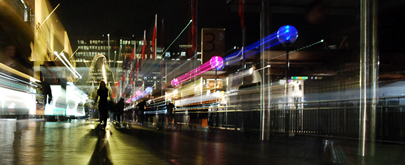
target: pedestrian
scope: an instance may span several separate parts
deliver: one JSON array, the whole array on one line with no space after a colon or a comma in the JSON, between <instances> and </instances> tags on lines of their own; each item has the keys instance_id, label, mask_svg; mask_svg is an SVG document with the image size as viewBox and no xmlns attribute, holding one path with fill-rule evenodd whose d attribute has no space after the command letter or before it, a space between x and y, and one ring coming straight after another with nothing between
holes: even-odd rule
<instances>
[{"instance_id":1,"label":"pedestrian","mask_svg":"<svg viewBox=\"0 0 405 165\"><path fill-rule=\"evenodd\" d=\"M147 101L143 100L141 102L137 104L138 108L138 122L141 124L143 124L144 111L146 108L146 102Z\"/></svg>"},{"instance_id":2,"label":"pedestrian","mask_svg":"<svg viewBox=\"0 0 405 165\"><path fill-rule=\"evenodd\" d=\"M104 130L107 124L108 112L108 104L109 90L106 86L105 82L104 81L100 81L100 83L99 87L97 91L97 94L94 101L95 101L96 104L98 100L98 109L100 116L100 124Z\"/></svg>"},{"instance_id":3,"label":"pedestrian","mask_svg":"<svg viewBox=\"0 0 405 165\"><path fill-rule=\"evenodd\" d=\"M173 124L171 124L173 119L174 105L175 104L172 104L169 100L166 104L167 113L166 113L168 117L168 125L170 126Z\"/></svg>"},{"instance_id":4,"label":"pedestrian","mask_svg":"<svg viewBox=\"0 0 405 165\"><path fill-rule=\"evenodd\" d=\"M109 113L110 123L112 124L114 122L115 116L116 106L114 101L110 100L108 102L108 107Z\"/></svg>"},{"instance_id":5,"label":"pedestrian","mask_svg":"<svg viewBox=\"0 0 405 165\"><path fill-rule=\"evenodd\" d=\"M88 102L88 101L87 99L84 105L85 112L85 116L87 117L90 117L90 106Z\"/></svg>"},{"instance_id":6,"label":"pedestrian","mask_svg":"<svg viewBox=\"0 0 405 165\"><path fill-rule=\"evenodd\" d=\"M118 125L122 124L122 117L124 109L125 104L124 102L124 98L121 98L118 102L116 106L117 107L115 113L114 111L115 118L117 122Z\"/></svg>"}]
</instances>

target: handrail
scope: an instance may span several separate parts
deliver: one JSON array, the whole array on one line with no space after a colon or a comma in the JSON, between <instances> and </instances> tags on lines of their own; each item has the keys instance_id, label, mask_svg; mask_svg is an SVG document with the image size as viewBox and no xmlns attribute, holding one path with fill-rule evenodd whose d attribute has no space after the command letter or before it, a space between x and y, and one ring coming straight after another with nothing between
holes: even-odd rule
<instances>
[{"instance_id":1,"label":"handrail","mask_svg":"<svg viewBox=\"0 0 405 165\"><path fill-rule=\"evenodd\" d=\"M285 102L269 103L272 104L297 104L314 103L321 103L336 102L340 102L355 101L359 101L359 99L344 99L342 100L324 100L312 101L296 102ZM379 100L384 99L402 98L405 98L405 96L392 96L390 97L380 97ZM368 99L366 100L370 100L372 99Z\"/></svg>"},{"instance_id":2,"label":"handrail","mask_svg":"<svg viewBox=\"0 0 405 165\"><path fill-rule=\"evenodd\" d=\"M261 111L261 109L246 109L246 110L238 108L239 109L233 109L239 107L244 107L241 105L229 105L231 106L210 107L184 107L178 108L174 111L177 113L186 113L183 111L201 111L197 113L215 113L232 112L230 113L237 112ZM358 107L354 107L332 106L321 106L317 105L317 107L313 107L293 108L289 108L291 109L273 107L269 108L270 111L274 111L293 110L315 110L322 109L320 110L335 109L335 110L342 109L354 109ZM356 101L360 101L357 99L348 99L344 100L322 100L318 101L298 102L290 102L287 104L303 104L306 105L312 103L332 103L341 102ZM385 107L395 108L396 107L405 107L405 105L377 105L378 108ZM384 99L405 98L405 96L392 96L390 97L385 97L379 98L380 100ZM221 108L224 109L231 108L228 110L223 110L211 111L209 112L206 110L210 108L213 109L217 109ZM284 102L278 102L269 104L274 106L275 105L286 104L288 103Z\"/></svg>"}]
</instances>

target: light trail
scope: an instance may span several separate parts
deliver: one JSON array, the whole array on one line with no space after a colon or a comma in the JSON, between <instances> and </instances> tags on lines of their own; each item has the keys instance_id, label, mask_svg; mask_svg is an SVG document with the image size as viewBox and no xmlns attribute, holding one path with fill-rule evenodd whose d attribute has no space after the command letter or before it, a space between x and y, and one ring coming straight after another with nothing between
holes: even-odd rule
<instances>
[{"instance_id":1,"label":"light trail","mask_svg":"<svg viewBox=\"0 0 405 165\"><path fill-rule=\"evenodd\" d=\"M222 61L222 57L221 60L221 67L218 67L219 64L217 60L213 60L213 58L218 56L214 56L210 61L205 63L198 67L188 72L183 75L173 79L172 82L176 80L176 83L172 83L173 86L176 86L181 83L199 75L200 75L205 72L214 68L218 69L222 67L224 62L228 62L227 65L229 65L237 61L242 60L235 58L243 54L244 54L249 51L262 45L269 42L272 42L277 41L274 43L270 44L263 49L252 52L250 52L241 58L246 58L253 55L258 53L264 50L279 44L281 43L278 40L277 35L280 35L280 34L274 33L244 48L242 52L241 51L236 53L234 53L226 57L224 61ZM230 63L227 61L234 59L236 59ZM281 35L286 33L289 31L287 31L283 33Z\"/></svg>"},{"instance_id":2,"label":"light trail","mask_svg":"<svg viewBox=\"0 0 405 165\"><path fill-rule=\"evenodd\" d=\"M277 39L277 33L274 33L270 35L252 44L248 46L243 49L243 52L240 51L227 56L227 57L223 58L225 59L225 62L229 60L233 59L237 57L241 54L251 50L257 47L261 46L261 45L274 40L275 39ZM276 44L279 44L279 42L277 41L278 43ZM245 56L244 58L246 58Z\"/></svg>"},{"instance_id":3,"label":"light trail","mask_svg":"<svg viewBox=\"0 0 405 165\"><path fill-rule=\"evenodd\" d=\"M126 101L126 103L130 103L131 101L135 101L139 99L152 92L152 87L146 87L144 91L141 93L139 92L141 91L137 91L136 94Z\"/></svg>"}]
</instances>

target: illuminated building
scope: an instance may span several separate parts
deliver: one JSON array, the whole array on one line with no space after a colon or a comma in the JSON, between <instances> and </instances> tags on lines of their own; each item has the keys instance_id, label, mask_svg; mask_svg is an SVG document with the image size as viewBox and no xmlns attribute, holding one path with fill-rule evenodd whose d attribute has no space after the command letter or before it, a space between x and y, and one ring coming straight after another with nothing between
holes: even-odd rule
<instances>
[{"instance_id":1,"label":"illuminated building","mask_svg":"<svg viewBox=\"0 0 405 165\"><path fill-rule=\"evenodd\" d=\"M77 80L82 78L75 69L76 65L71 47L68 35L61 22L55 13L59 5L52 7L48 1L40 0L5 0L0 2L0 19L1 17L0 41L2 52L0 56L1 79L2 93L1 97L2 102L1 109L1 114L20 116L25 118L29 115L34 116L45 115L56 116L60 115L65 116L71 116L84 115L84 111L80 112L80 104L82 104L87 96L75 88L71 90ZM48 103L40 89L46 87L44 80L49 80L48 84L55 95L53 100ZM78 92L80 96L72 100L71 96L77 95L70 92ZM63 113L55 113L57 108L62 109ZM58 92L57 88L60 91L68 90L69 92ZM47 103L46 107L41 103ZM49 108L50 104L54 107ZM46 113L44 112L45 107Z\"/></svg>"}]
</instances>

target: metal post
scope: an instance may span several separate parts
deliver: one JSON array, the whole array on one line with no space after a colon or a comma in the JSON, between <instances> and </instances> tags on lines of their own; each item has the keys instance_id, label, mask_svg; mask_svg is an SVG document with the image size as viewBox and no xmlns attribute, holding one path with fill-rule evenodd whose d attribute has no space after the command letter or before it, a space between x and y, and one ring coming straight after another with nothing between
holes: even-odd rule
<instances>
[{"instance_id":1,"label":"metal post","mask_svg":"<svg viewBox=\"0 0 405 165\"><path fill-rule=\"evenodd\" d=\"M287 44L286 49L286 63L285 78L286 82L285 83L285 88L286 98L287 108L288 106L288 79L289 65L290 65L289 62L289 47Z\"/></svg>"},{"instance_id":2,"label":"metal post","mask_svg":"<svg viewBox=\"0 0 405 165\"><path fill-rule=\"evenodd\" d=\"M243 24L242 27L242 47L241 51L242 65L242 69L245 69L246 67L245 63L246 59L245 61L245 56L244 49L246 45L246 29L244 21L242 24ZM245 4L245 0L242 1L243 5L243 8L245 8L244 6ZM245 13L243 10L243 13L241 14L245 15ZM244 17L243 15L243 19L245 19ZM246 9L242 9L244 10Z\"/></svg>"},{"instance_id":3,"label":"metal post","mask_svg":"<svg viewBox=\"0 0 405 165\"><path fill-rule=\"evenodd\" d=\"M115 78L119 77L117 75L116 77L117 73L117 63L115 66L114 73L115 77L116 76ZM116 60L116 51L114 51L114 54ZM115 81L115 80L114 79L114 81Z\"/></svg>"},{"instance_id":4,"label":"metal post","mask_svg":"<svg viewBox=\"0 0 405 165\"><path fill-rule=\"evenodd\" d=\"M266 91L266 87L265 83L269 83L270 81L271 80L266 81L266 69L263 69L262 72L261 76L260 91L260 114L261 120L260 118L261 124L260 122L261 129L260 127L261 132L260 137L261 140L266 140L270 139L270 90ZM260 38L262 39L266 37L269 33L270 23L269 19L270 11L269 12L270 7L269 2L265 0L263 0L261 4L260 23ZM267 66L267 62L265 49L268 47L268 43L261 43L260 50L261 48L261 57L260 55L261 68L265 68ZM268 72L270 75L270 68L268 68ZM270 87L267 88L270 89Z\"/></svg>"},{"instance_id":5,"label":"metal post","mask_svg":"<svg viewBox=\"0 0 405 165\"><path fill-rule=\"evenodd\" d=\"M163 54L160 56L162 56L162 60L160 62L160 71L161 83L160 81L161 85L161 96L163 96L164 87L163 76L165 74L161 73L163 72L162 66Z\"/></svg>"},{"instance_id":6,"label":"metal post","mask_svg":"<svg viewBox=\"0 0 405 165\"><path fill-rule=\"evenodd\" d=\"M246 33L246 29L244 27L242 30L242 47L241 51L242 63L242 69L245 69L246 67L245 60L246 62L244 49L245 47L245 40L246 36L245 38Z\"/></svg>"},{"instance_id":7,"label":"metal post","mask_svg":"<svg viewBox=\"0 0 405 165\"><path fill-rule=\"evenodd\" d=\"M285 133L289 133L290 131L290 120L291 114L289 110L288 89L288 80L289 62L289 52L288 45L286 45L286 62L285 79L285 94L286 100L285 98L286 104L284 108L285 120Z\"/></svg>"},{"instance_id":8,"label":"metal post","mask_svg":"<svg viewBox=\"0 0 405 165\"><path fill-rule=\"evenodd\" d=\"M108 63L109 61L108 65L110 68L110 60L111 62L110 53L110 34L107 34L108 40Z\"/></svg>"},{"instance_id":9,"label":"metal post","mask_svg":"<svg viewBox=\"0 0 405 165\"><path fill-rule=\"evenodd\" d=\"M371 142L371 154L375 153L374 152L375 132L376 114L376 110L378 99L378 59L377 26L377 1L369 0L360 0L360 27L361 25L360 34L360 95L359 118L359 155L364 156L366 155L366 142L367 134L369 135ZM371 107L367 107L367 98L371 98ZM367 118L371 119L370 120L370 124L367 126ZM370 117L367 116L367 111L370 111Z\"/></svg>"},{"instance_id":10,"label":"metal post","mask_svg":"<svg viewBox=\"0 0 405 165\"><path fill-rule=\"evenodd\" d=\"M377 6L378 0L373 0L372 3L372 14L373 12L372 19L372 60L373 58L372 65L372 76L371 74L372 82L372 107L370 124L371 124L370 140L373 142L376 140L376 115L378 103L378 90L379 86L378 85L379 69L379 65L378 36L377 29L378 25L377 24L378 22L377 17L378 19L377 12Z\"/></svg>"},{"instance_id":11,"label":"metal post","mask_svg":"<svg viewBox=\"0 0 405 165\"><path fill-rule=\"evenodd\" d=\"M217 76L218 78L217 74L217 70L215 67L215 85L214 92L218 91L217 90Z\"/></svg>"}]
</instances>

